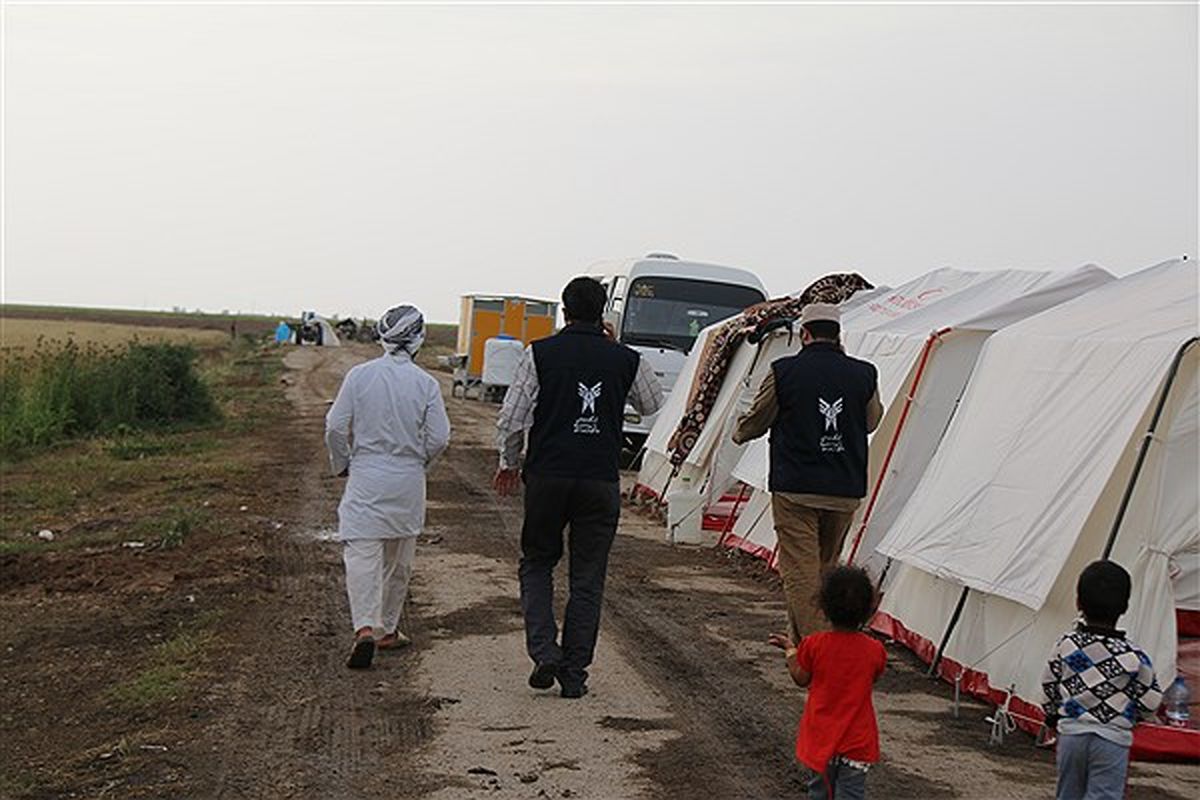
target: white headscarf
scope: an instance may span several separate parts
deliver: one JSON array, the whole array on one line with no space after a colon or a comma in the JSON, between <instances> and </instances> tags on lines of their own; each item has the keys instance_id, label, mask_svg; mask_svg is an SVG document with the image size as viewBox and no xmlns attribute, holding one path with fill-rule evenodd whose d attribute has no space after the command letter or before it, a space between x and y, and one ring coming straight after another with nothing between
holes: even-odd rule
<instances>
[{"instance_id":1,"label":"white headscarf","mask_svg":"<svg viewBox=\"0 0 1200 800\"><path fill-rule=\"evenodd\" d=\"M379 320L376 327L382 347L391 355L403 351L412 356L416 355L425 339L425 328L423 316L416 307L409 305L400 305L389 309Z\"/></svg>"}]
</instances>

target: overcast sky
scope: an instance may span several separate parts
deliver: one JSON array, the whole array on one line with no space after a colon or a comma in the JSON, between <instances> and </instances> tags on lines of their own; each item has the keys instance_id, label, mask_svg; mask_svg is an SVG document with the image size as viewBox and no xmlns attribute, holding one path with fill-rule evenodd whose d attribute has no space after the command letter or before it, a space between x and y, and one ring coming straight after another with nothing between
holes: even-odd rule
<instances>
[{"instance_id":1,"label":"overcast sky","mask_svg":"<svg viewBox=\"0 0 1200 800\"><path fill-rule=\"evenodd\" d=\"M825 271L855 269L877 282L894 284L932 268L1068 268L1092 261L1120 274L1184 253L1197 254L1197 6L578 6L574 7L325 5L45 6L8 4L4 12L5 241L3 287L5 301L129 307L375 314L390 303L414 301L434 320L456 320L458 295L478 291L556 295L564 282L598 259L661 251L754 269L775 295L796 290Z\"/></svg>"}]
</instances>

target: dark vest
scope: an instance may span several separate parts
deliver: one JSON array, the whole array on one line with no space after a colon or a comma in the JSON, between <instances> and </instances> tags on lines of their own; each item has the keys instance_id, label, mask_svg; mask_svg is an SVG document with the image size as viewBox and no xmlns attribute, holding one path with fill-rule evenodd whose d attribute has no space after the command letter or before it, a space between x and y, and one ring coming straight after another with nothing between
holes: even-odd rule
<instances>
[{"instance_id":1,"label":"dark vest","mask_svg":"<svg viewBox=\"0 0 1200 800\"><path fill-rule=\"evenodd\" d=\"M872 364L845 355L836 344L814 341L792 356L780 359L772 363L779 411L770 433L770 491L817 494L855 498L865 497L867 485L867 444L866 407L877 387L877 372Z\"/></svg>"},{"instance_id":2,"label":"dark vest","mask_svg":"<svg viewBox=\"0 0 1200 800\"><path fill-rule=\"evenodd\" d=\"M528 474L610 481L619 481L619 464L626 397L634 382L640 357L635 351L608 339L599 328L583 325L570 325L554 336L534 342L532 346L539 387L524 469Z\"/></svg>"}]
</instances>

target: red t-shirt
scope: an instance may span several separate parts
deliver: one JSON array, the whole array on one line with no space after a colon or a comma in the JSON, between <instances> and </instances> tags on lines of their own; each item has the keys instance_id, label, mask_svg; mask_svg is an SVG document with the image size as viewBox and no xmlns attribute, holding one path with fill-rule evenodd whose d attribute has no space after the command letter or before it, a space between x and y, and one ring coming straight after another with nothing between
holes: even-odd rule
<instances>
[{"instance_id":1,"label":"red t-shirt","mask_svg":"<svg viewBox=\"0 0 1200 800\"><path fill-rule=\"evenodd\" d=\"M799 761L815 771L823 773L830 759L837 756L871 764L879 760L878 728L872 701L873 682L882 674L886 664L886 650L880 642L861 632L828 631L805 636L799 645L796 658L800 667L810 673L811 681L797 736L796 755Z\"/></svg>"}]
</instances>

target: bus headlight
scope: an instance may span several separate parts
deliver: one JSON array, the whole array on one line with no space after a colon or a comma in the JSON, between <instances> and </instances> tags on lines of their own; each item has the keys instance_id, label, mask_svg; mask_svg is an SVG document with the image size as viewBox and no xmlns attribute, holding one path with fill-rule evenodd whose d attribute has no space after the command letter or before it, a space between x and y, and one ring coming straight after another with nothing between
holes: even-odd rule
<instances>
[{"instance_id":1,"label":"bus headlight","mask_svg":"<svg viewBox=\"0 0 1200 800\"><path fill-rule=\"evenodd\" d=\"M638 424L642 421L642 415L635 411L627 411L624 415L624 422L631 424Z\"/></svg>"}]
</instances>

